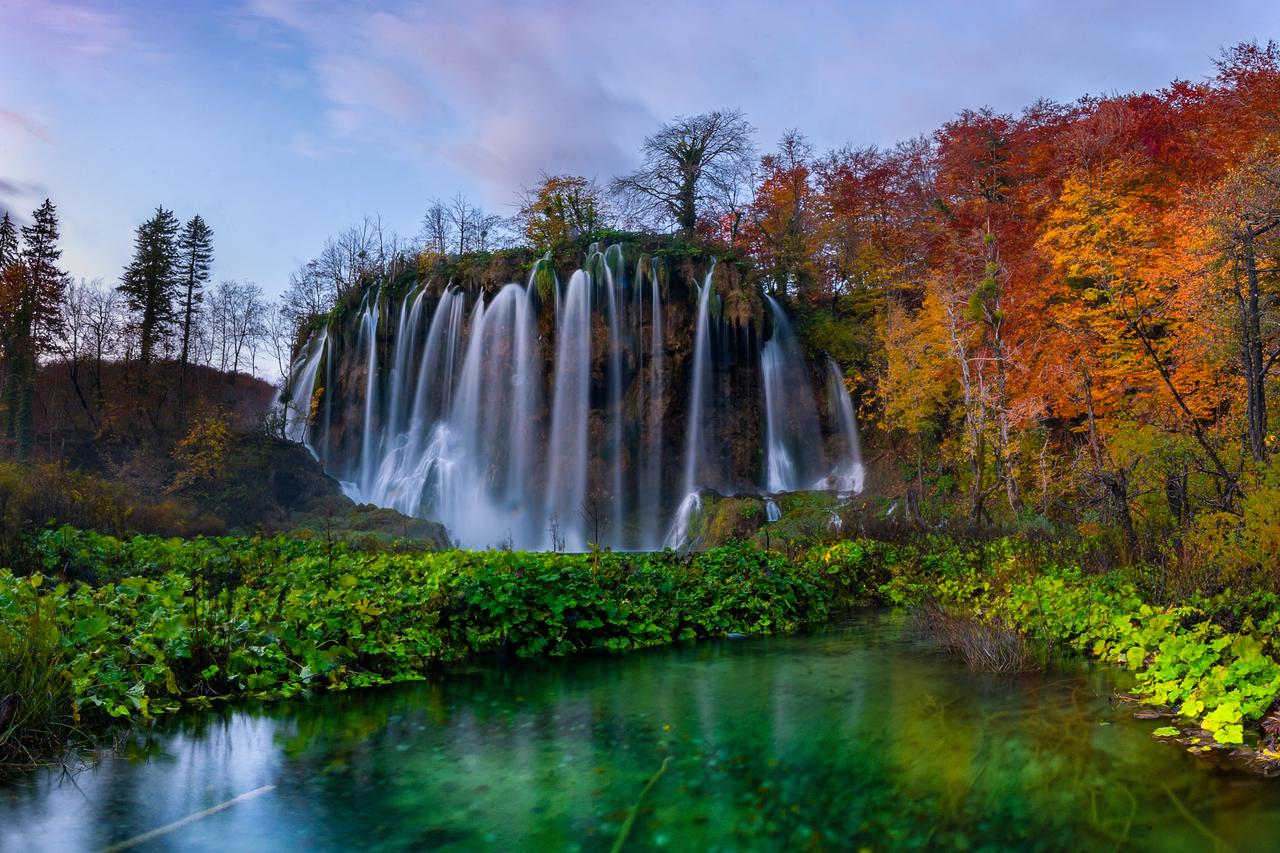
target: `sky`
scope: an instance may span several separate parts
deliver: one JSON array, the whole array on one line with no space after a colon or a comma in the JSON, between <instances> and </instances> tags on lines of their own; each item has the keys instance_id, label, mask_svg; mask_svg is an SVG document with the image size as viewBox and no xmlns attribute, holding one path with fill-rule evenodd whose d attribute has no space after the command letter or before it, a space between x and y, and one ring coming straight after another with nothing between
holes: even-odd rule
<instances>
[{"instance_id":1,"label":"sky","mask_svg":"<svg viewBox=\"0 0 1280 853\"><path fill-rule=\"evenodd\" d=\"M403 234L413 234L430 199L464 193L496 213L511 214L516 193L546 171L607 178L636 166L641 140L670 118L720 108L743 109L767 149L789 128L799 128L818 148L889 143L932 131L967 107L1015 112L1041 97L1070 102L1081 96L1159 89L1173 79L1203 80L1221 49L1241 41L1280 38L1280 2L969 1L963 2L750 2L467 0L463 2L373 2L369 0L173 0L0 0L0 206L24 218L47 196L57 203L63 226L64 267L75 276L115 281L131 255L132 229L162 204L184 220L199 212L215 230L215 277L252 280L273 295L282 291L290 272L316 254L326 237L373 213Z\"/></svg>"}]
</instances>

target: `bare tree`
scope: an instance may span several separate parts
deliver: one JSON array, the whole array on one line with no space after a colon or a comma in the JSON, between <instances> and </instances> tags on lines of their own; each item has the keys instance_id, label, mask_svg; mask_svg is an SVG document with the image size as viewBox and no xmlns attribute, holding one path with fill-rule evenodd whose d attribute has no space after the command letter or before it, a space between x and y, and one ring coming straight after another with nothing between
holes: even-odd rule
<instances>
[{"instance_id":1,"label":"bare tree","mask_svg":"<svg viewBox=\"0 0 1280 853\"><path fill-rule=\"evenodd\" d=\"M316 262L319 274L330 283L336 298L357 286L365 276L383 273L383 248L380 237L381 219L366 216L361 221L327 240Z\"/></svg>"},{"instance_id":2,"label":"bare tree","mask_svg":"<svg viewBox=\"0 0 1280 853\"><path fill-rule=\"evenodd\" d=\"M474 251L489 251L505 242L505 218L487 213L482 206L474 204L460 193L448 200L434 199L428 207L422 222L422 242L424 250L440 255L454 254L459 255Z\"/></svg>"},{"instance_id":3,"label":"bare tree","mask_svg":"<svg viewBox=\"0 0 1280 853\"><path fill-rule=\"evenodd\" d=\"M487 214L481 210L478 222L477 237L475 247L477 251L486 252L500 248L506 241L506 229L508 222L507 218L494 214Z\"/></svg>"},{"instance_id":4,"label":"bare tree","mask_svg":"<svg viewBox=\"0 0 1280 853\"><path fill-rule=\"evenodd\" d=\"M327 313L333 306L337 294L323 273L317 260L311 260L292 273L283 297L282 305L289 314L294 325L301 326L313 318Z\"/></svg>"},{"instance_id":5,"label":"bare tree","mask_svg":"<svg viewBox=\"0 0 1280 853\"><path fill-rule=\"evenodd\" d=\"M107 360L117 358L128 360L124 334L127 326L126 305L114 287L108 287L96 278L89 293L88 304L85 315L86 329L83 339L86 350L90 353L94 367L95 387L101 389L101 367Z\"/></svg>"},{"instance_id":6,"label":"bare tree","mask_svg":"<svg viewBox=\"0 0 1280 853\"><path fill-rule=\"evenodd\" d=\"M217 285L211 301L211 326L217 367L220 371L235 373L245 369L252 375L256 373L255 357L258 343L267 333L265 322L265 305L261 288L250 282L224 280Z\"/></svg>"},{"instance_id":7,"label":"bare tree","mask_svg":"<svg viewBox=\"0 0 1280 853\"><path fill-rule=\"evenodd\" d=\"M422 222L422 235L426 250L439 255L447 254L452 243L453 237L453 226L448 204L440 199L434 199L428 207Z\"/></svg>"},{"instance_id":8,"label":"bare tree","mask_svg":"<svg viewBox=\"0 0 1280 853\"><path fill-rule=\"evenodd\" d=\"M264 315L264 344L270 364L282 382L287 385L290 379L293 346L300 328L292 306L285 300L269 305Z\"/></svg>"},{"instance_id":9,"label":"bare tree","mask_svg":"<svg viewBox=\"0 0 1280 853\"><path fill-rule=\"evenodd\" d=\"M86 394L84 370L91 363L92 353L89 331L95 293L101 286L101 279L91 283L82 279L78 282L69 281L64 292L64 297L60 306L61 318L55 349L66 362L70 381L76 397L91 423L95 421L93 409Z\"/></svg>"},{"instance_id":10,"label":"bare tree","mask_svg":"<svg viewBox=\"0 0 1280 853\"><path fill-rule=\"evenodd\" d=\"M449 202L448 213L454 234L456 253L460 255L470 250L475 239L478 228L478 219L480 212L460 192Z\"/></svg>"},{"instance_id":11,"label":"bare tree","mask_svg":"<svg viewBox=\"0 0 1280 853\"><path fill-rule=\"evenodd\" d=\"M659 226L674 223L681 232L692 235L701 214L722 212L730 207L738 186L750 170L754 157L753 130L739 110L714 111L691 117L678 117L644 141L642 166L638 171L615 179L610 186L631 219Z\"/></svg>"}]
</instances>

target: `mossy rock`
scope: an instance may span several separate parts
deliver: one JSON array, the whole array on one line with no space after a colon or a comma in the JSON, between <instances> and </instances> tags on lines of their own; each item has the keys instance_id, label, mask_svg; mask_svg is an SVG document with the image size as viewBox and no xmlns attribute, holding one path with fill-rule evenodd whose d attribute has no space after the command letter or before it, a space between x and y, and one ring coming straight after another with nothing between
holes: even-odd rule
<instances>
[{"instance_id":1,"label":"mossy rock","mask_svg":"<svg viewBox=\"0 0 1280 853\"><path fill-rule=\"evenodd\" d=\"M859 530L864 510L859 502L841 498L834 493L814 491L777 494L773 497L750 495L724 496L709 492L703 494L701 511L690 524L690 541L699 549L710 548L733 541L752 541L772 548L786 542L802 543L833 540L853 535ZM777 521L768 521L767 502L771 498L782 513Z\"/></svg>"}]
</instances>

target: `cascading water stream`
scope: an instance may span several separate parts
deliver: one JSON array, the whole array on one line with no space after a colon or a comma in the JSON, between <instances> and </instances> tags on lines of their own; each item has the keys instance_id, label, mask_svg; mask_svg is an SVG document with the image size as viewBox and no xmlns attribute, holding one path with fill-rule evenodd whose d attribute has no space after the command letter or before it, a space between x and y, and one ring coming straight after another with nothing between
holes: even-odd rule
<instances>
[{"instance_id":1,"label":"cascading water stream","mask_svg":"<svg viewBox=\"0 0 1280 853\"><path fill-rule=\"evenodd\" d=\"M821 433L807 365L790 323L778 302L771 297L765 296L773 321L773 335L764 345L761 356L761 370L765 401L766 445L766 492L794 491L810 487L825 472L826 466Z\"/></svg>"},{"instance_id":2,"label":"cascading water stream","mask_svg":"<svg viewBox=\"0 0 1280 853\"><path fill-rule=\"evenodd\" d=\"M378 468L374 461L382 431L373 429L379 395L379 384L377 327L379 318L379 290L372 290L367 300L361 323L360 340L367 345L365 408L363 421L361 453L357 461L361 475L357 482L361 494L371 494L375 484L374 475Z\"/></svg>"},{"instance_id":3,"label":"cascading water stream","mask_svg":"<svg viewBox=\"0 0 1280 853\"><path fill-rule=\"evenodd\" d=\"M558 328L558 345L555 364L548 488L546 501L548 529L553 539L552 546L562 543L567 548L579 550L586 546L582 516L585 508L589 449L587 445L591 371L591 275L580 269L573 274L564 294Z\"/></svg>"},{"instance_id":4,"label":"cascading water stream","mask_svg":"<svg viewBox=\"0 0 1280 853\"><path fill-rule=\"evenodd\" d=\"M309 339L300 356L290 368L290 390L294 394L285 410L285 434L291 440L302 443L315 455L316 450L309 440L307 427L312 414L311 409L319 367L328 345L328 326L321 329L320 336Z\"/></svg>"},{"instance_id":5,"label":"cascading water stream","mask_svg":"<svg viewBox=\"0 0 1280 853\"><path fill-rule=\"evenodd\" d=\"M824 487L843 492L861 493L865 482L865 467L863 463L857 422L852 400L845 385L842 372L834 359L828 358L828 393L832 408L836 413L844 451L840 460L831 472Z\"/></svg>"},{"instance_id":6,"label":"cascading water stream","mask_svg":"<svg viewBox=\"0 0 1280 853\"><path fill-rule=\"evenodd\" d=\"M700 465L705 455L703 444L704 413L706 389L710 382L710 312L713 296L713 278L715 266L714 260L699 290L698 307L694 341L694 351L687 431L683 485L684 495L665 541L666 547L679 548L688 545L690 523L701 506L698 490L704 483L699 482Z\"/></svg>"},{"instance_id":7,"label":"cascading water stream","mask_svg":"<svg viewBox=\"0 0 1280 853\"><path fill-rule=\"evenodd\" d=\"M665 344L659 276L651 264L649 274L651 296L650 303L651 320L649 348L648 406L647 413L648 419L645 452L645 463L642 488L644 534L640 546L646 549L656 548L660 543L662 519L661 510L663 452L664 359ZM637 275L638 282L644 279Z\"/></svg>"},{"instance_id":8,"label":"cascading water stream","mask_svg":"<svg viewBox=\"0 0 1280 853\"><path fill-rule=\"evenodd\" d=\"M615 244L603 257L604 287L606 292L607 314L609 333L608 374L608 412L610 439L609 451L611 476L612 526L616 539L620 539L623 532L626 506L622 469L623 453L622 358L619 313L619 306L622 300L619 289L622 284L620 253L617 264L619 270L616 276L609 256L618 248Z\"/></svg>"}]
</instances>

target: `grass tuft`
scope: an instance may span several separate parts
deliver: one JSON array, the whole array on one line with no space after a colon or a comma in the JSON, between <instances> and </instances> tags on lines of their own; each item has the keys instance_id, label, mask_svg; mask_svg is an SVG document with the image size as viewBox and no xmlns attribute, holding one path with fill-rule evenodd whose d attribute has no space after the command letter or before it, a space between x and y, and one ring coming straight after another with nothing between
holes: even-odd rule
<instances>
[{"instance_id":1,"label":"grass tuft","mask_svg":"<svg viewBox=\"0 0 1280 853\"><path fill-rule=\"evenodd\" d=\"M47 756L52 748L66 741L74 730L75 715L72 686L67 675L59 627L44 606L36 606L23 621L11 625L0 620L0 767L38 765L40 756Z\"/></svg>"},{"instance_id":2,"label":"grass tuft","mask_svg":"<svg viewBox=\"0 0 1280 853\"><path fill-rule=\"evenodd\" d=\"M926 600L919 610L922 625L947 649L961 658L969 668L978 671L1008 674L1043 670L1045 666L1044 655L1039 655L1021 632L1000 620L984 621L974 616L950 611L932 600Z\"/></svg>"}]
</instances>

